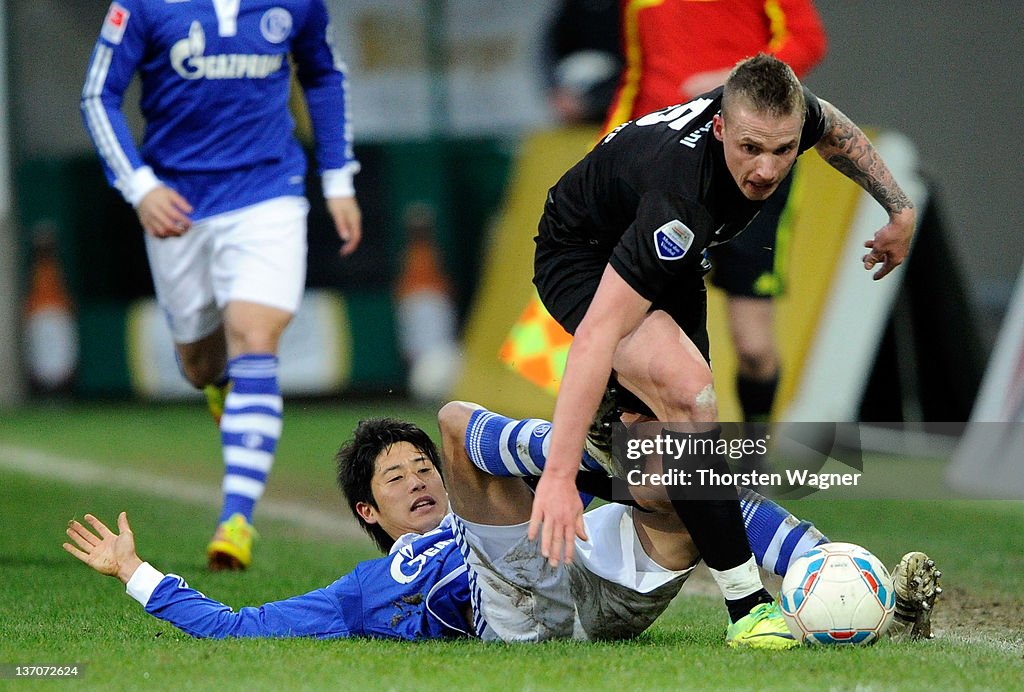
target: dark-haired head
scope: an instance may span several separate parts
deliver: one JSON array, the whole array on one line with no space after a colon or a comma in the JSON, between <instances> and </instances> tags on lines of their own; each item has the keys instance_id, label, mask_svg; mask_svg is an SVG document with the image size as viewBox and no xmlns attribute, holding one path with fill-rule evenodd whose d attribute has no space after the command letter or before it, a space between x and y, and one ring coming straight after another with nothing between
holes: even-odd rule
<instances>
[{"instance_id":1,"label":"dark-haired head","mask_svg":"<svg viewBox=\"0 0 1024 692\"><path fill-rule=\"evenodd\" d=\"M387 515L389 511L398 512L403 517L422 516L424 509L432 511L432 516L443 516L447 509L447 496L440 481L440 462L437 448L426 432L412 423L390 418L376 418L360 421L352 437L343 444L336 455L337 477L339 485L353 514L382 551L388 552L398 536L391 536L378 519L381 514ZM387 484L402 484L404 479L415 477L421 479L434 474L437 479L427 479L428 486L422 486L422 480L405 481L401 493L387 495L394 507L381 507L374 492L375 475L379 489ZM388 456L396 446L406 450L405 442L410 446L408 457L383 468L377 463ZM434 504L424 508L431 500ZM400 523L401 528L410 528Z\"/></svg>"}]
</instances>

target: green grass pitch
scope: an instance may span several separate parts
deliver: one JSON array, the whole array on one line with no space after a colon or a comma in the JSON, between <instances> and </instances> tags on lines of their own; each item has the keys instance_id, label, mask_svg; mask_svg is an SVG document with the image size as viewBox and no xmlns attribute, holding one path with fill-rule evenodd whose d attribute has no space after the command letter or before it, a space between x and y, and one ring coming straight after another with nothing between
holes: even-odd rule
<instances>
[{"instance_id":1,"label":"green grass pitch","mask_svg":"<svg viewBox=\"0 0 1024 692\"><path fill-rule=\"evenodd\" d=\"M1019 689L1024 678L1024 550L1024 503L967 501L798 501L787 505L799 516L812 520L831 537L869 546L890 567L906 549L924 549L939 561L946 591L935 617L936 640L924 643L891 643L856 649L802 649L786 652L733 651L723 647L725 608L698 583L688 584L663 618L638 640L621 643L554 642L537 646L489 645L474 641L423 642L278 640L198 641L145 614L115 580L97 575L61 550L66 522L89 511L110 523L123 508L129 512L141 556L163 571L178 573L205 593L236 608L291 596L325 585L376 553L368 540L360 536L334 485L332 455L360 417L387 413L433 426L430 410L380 400L343 406L289 402L279 455L265 499L255 515L260 533L253 569L241 574L207 574L202 553L216 517L221 468L217 436L200 403L188 406L98 405L0 410L0 665L79 664L80 677L66 683L90 688L345 689L676 689L680 688L809 689ZM0 679L0 689L21 684Z\"/></svg>"}]
</instances>

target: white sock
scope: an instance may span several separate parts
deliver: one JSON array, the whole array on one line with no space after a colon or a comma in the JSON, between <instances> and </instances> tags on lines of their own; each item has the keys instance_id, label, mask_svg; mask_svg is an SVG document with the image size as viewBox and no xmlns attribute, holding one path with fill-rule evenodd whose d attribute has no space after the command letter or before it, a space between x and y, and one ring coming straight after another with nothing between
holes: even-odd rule
<instances>
[{"instance_id":1,"label":"white sock","mask_svg":"<svg viewBox=\"0 0 1024 692\"><path fill-rule=\"evenodd\" d=\"M751 595L764 588L760 576L755 558L751 556L749 560L742 565L722 571L708 568L726 600L737 600Z\"/></svg>"}]
</instances>

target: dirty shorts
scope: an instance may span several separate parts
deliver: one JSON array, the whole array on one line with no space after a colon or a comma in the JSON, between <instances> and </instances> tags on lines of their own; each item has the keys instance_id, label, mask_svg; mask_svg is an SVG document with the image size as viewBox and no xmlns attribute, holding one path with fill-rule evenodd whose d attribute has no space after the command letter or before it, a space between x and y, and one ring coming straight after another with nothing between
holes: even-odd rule
<instances>
[{"instance_id":1,"label":"dirty shorts","mask_svg":"<svg viewBox=\"0 0 1024 692\"><path fill-rule=\"evenodd\" d=\"M676 572L660 566L645 553L634 528L631 507L610 503L585 513L584 518L589 541L575 540L576 557L571 565L552 568L540 553L540 543L527 540L528 523L505 526L481 525L456 517L453 523L455 538L467 563L475 632L483 640L535 642L553 639L609 640L630 638L641 633L665 610L694 568Z\"/></svg>"}]
</instances>

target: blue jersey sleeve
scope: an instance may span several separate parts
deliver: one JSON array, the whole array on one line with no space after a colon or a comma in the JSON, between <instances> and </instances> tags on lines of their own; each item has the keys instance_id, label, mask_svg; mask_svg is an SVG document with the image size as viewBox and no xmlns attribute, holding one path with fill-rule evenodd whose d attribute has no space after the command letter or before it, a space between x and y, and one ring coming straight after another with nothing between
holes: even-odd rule
<instances>
[{"instance_id":1,"label":"blue jersey sleeve","mask_svg":"<svg viewBox=\"0 0 1024 692\"><path fill-rule=\"evenodd\" d=\"M104 171L110 184L119 189L128 201L134 204L156 184L149 168L141 177L135 173L145 166L122 109L124 93L144 53L146 44L146 29L142 3L138 0L121 0L112 3L105 18L88 66L80 103L85 126L99 154Z\"/></svg>"},{"instance_id":2,"label":"blue jersey sleeve","mask_svg":"<svg viewBox=\"0 0 1024 692\"><path fill-rule=\"evenodd\" d=\"M316 155L319 171L346 169L352 174L359 169L354 157L348 107L348 86L345 67L338 54L329 24L329 16L323 0L312 0L310 10L292 45L297 71L297 78L304 91L316 142Z\"/></svg>"},{"instance_id":3,"label":"blue jersey sleeve","mask_svg":"<svg viewBox=\"0 0 1024 692\"><path fill-rule=\"evenodd\" d=\"M181 577L172 574L164 577L153 592L145 608L148 613L171 624L196 638L260 637L311 637L324 639L361 635L361 594L355 575L346 575L328 587L284 600L268 603L258 607L244 607L235 612L228 606L207 597L187 584Z\"/></svg>"}]
</instances>

